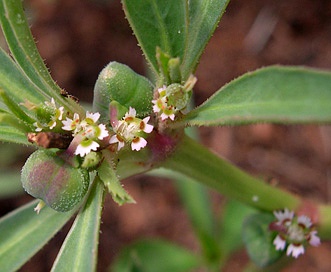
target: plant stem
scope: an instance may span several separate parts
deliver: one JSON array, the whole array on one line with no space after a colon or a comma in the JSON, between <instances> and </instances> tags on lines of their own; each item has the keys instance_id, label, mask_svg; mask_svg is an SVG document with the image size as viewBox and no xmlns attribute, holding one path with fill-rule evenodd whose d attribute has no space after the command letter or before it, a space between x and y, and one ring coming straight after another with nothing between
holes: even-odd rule
<instances>
[{"instance_id":1,"label":"plant stem","mask_svg":"<svg viewBox=\"0 0 331 272\"><path fill-rule=\"evenodd\" d=\"M297 210L303 201L298 197L290 193L267 184L262 181L251 176L242 171L228 162L220 158L211 152L202 145L186 136L185 136L173 154L162 166L182 173L214 189L224 195L230 197L257 208L268 211L273 211L279 209L287 208L293 210Z\"/></svg>"},{"instance_id":2,"label":"plant stem","mask_svg":"<svg viewBox=\"0 0 331 272\"><path fill-rule=\"evenodd\" d=\"M322 204L318 206L318 216L319 214L318 222L318 233L321 238L331 238L331 206L329 205L324 205Z\"/></svg>"}]
</instances>

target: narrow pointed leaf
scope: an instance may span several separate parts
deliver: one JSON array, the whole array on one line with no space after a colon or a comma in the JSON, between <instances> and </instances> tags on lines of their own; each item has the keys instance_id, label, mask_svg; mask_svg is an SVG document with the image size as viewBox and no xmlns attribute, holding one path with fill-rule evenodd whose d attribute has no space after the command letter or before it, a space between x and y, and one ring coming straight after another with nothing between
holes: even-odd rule
<instances>
[{"instance_id":1,"label":"narrow pointed leaf","mask_svg":"<svg viewBox=\"0 0 331 272\"><path fill-rule=\"evenodd\" d=\"M50 94L51 90L59 91L59 88L51 77L37 49L26 19L23 9L21 1L9 0L0 0L0 16L2 28L10 49L15 59L19 64L30 79L40 88L45 90Z\"/></svg>"},{"instance_id":2,"label":"narrow pointed leaf","mask_svg":"<svg viewBox=\"0 0 331 272\"><path fill-rule=\"evenodd\" d=\"M243 245L242 236L243 225L245 218L255 212L256 214L256 210L247 205L241 203L232 199L229 199L222 209L221 226L219 230L219 244L222 250L222 256L224 260L228 257L236 250Z\"/></svg>"},{"instance_id":3,"label":"narrow pointed leaf","mask_svg":"<svg viewBox=\"0 0 331 272\"><path fill-rule=\"evenodd\" d=\"M22 132L11 126L0 124L0 141L4 142L17 143L17 144L30 145L30 144L27 139L26 135Z\"/></svg>"},{"instance_id":4,"label":"narrow pointed leaf","mask_svg":"<svg viewBox=\"0 0 331 272\"><path fill-rule=\"evenodd\" d=\"M158 74L158 67L156 57L156 47L160 47L163 52L167 53L172 57L178 57L183 58L187 28L186 1L182 0L156 1L158 0L143 0L137 1L127 0L123 0L124 10L132 28L145 55L145 56L152 66L156 74Z\"/></svg>"},{"instance_id":5,"label":"narrow pointed leaf","mask_svg":"<svg viewBox=\"0 0 331 272\"><path fill-rule=\"evenodd\" d=\"M214 219L212 211L212 207L207 188L193 180L177 172L167 170L167 169L162 168L153 170L147 173L156 176L170 178L176 181L175 184L181 200L186 210L194 230L200 242L203 252L203 253L208 261L214 261L219 257L220 251L216 237L216 222Z\"/></svg>"},{"instance_id":6,"label":"narrow pointed leaf","mask_svg":"<svg viewBox=\"0 0 331 272\"><path fill-rule=\"evenodd\" d=\"M52 78L39 53L30 30L22 5L22 1L10 0L0 0L0 20L3 32L11 52L15 60L25 75L38 89L35 87L35 92L40 93L45 97L53 97L56 101L64 106L68 110L72 110L78 113L82 114L82 109L77 103L70 99L61 96L60 88ZM21 96L26 91L24 87L21 90ZM4 66L2 60L1 61L1 66Z\"/></svg>"},{"instance_id":7,"label":"narrow pointed leaf","mask_svg":"<svg viewBox=\"0 0 331 272\"><path fill-rule=\"evenodd\" d=\"M95 271L97 262L98 243L103 197L104 187L101 181L96 177L87 201L78 214L73 225L64 242L52 268L52 272L60 271L85 272Z\"/></svg>"},{"instance_id":8,"label":"narrow pointed leaf","mask_svg":"<svg viewBox=\"0 0 331 272\"><path fill-rule=\"evenodd\" d=\"M283 123L327 123L331 122L331 73L305 68L273 66L273 67L264 68L244 75L226 85L217 92L208 100L185 116L178 124L196 125L201 126L249 124L260 122Z\"/></svg>"},{"instance_id":9,"label":"narrow pointed leaf","mask_svg":"<svg viewBox=\"0 0 331 272\"><path fill-rule=\"evenodd\" d=\"M5 91L11 98L19 102L23 102L24 100L28 100L33 103L41 103L46 100L50 100L50 97L44 93L25 76L14 61L0 48L0 86L1 90Z\"/></svg>"},{"instance_id":10,"label":"narrow pointed leaf","mask_svg":"<svg viewBox=\"0 0 331 272\"><path fill-rule=\"evenodd\" d=\"M176 272L195 271L195 270L199 264L199 259L191 252L181 247L163 240L157 240L143 240L129 246L122 251L112 267L111 271L116 272L130 272L134 271L141 272L169 272L167 271Z\"/></svg>"},{"instance_id":11,"label":"narrow pointed leaf","mask_svg":"<svg viewBox=\"0 0 331 272\"><path fill-rule=\"evenodd\" d=\"M7 215L0 220L0 263L1 271L16 271L50 240L63 225L69 220L73 213L74 212L62 213L56 212L50 208L46 207L38 214L34 211L34 207L37 205L37 201L33 201Z\"/></svg>"},{"instance_id":12,"label":"narrow pointed leaf","mask_svg":"<svg viewBox=\"0 0 331 272\"><path fill-rule=\"evenodd\" d=\"M0 180L0 199L8 198L22 194L24 191L21 184L20 179L20 173L18 172L4 172L6 173L1 173Z\"/></svg>"},{"instance_id":13,"label":"narrow pointed leaf","mask_svg":"<svg viewBox=\"0 0 331 272\"><path fill-rule=\"evenodd\" d=\"M194 72L194 70L198 63L201 55L205 47L212 35L216 27L224 12L229 0L189 0L188 3L188 15L189 13L188 21L189 21L187 38L185 48L185 52L183 60L182 68L183 80L186 80L190 74Z\"/></svg>"},{"instance_id":14,"label":"narrow pointed leaf","mask_svg":"<svg viewBox=\"0 0 331 272\"><path fill-rule=\"evenodd\" d=\"M184 176L177 174L179 176L176 180L176 184L177 190L184 205L186 209L192 225L200 242L203 252L206 258L210 262L214 262L218 260L220 253L220 249L215 238L216 230L216 223L213 216L212 211L212 207L206 187L198 183L194 180L188 178Z\"/></svg>"}]
</instances>

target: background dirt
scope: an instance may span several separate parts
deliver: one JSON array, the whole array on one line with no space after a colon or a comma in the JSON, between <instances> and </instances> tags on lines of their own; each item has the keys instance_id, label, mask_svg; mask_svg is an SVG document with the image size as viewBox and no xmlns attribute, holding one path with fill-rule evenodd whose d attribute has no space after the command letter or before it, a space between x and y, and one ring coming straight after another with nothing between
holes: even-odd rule
<instances>
[{"instance_id":1,"label":"background dirt","mask_svg":"<svg viewBox=\"0 0 331 272\"><path fill-rule=\"evenodd\" d=\"M331 69L331 2L327 0L283 0L279 1L253 0L232 0L220 24L203 55L196 74L198 81L195 90L196 104L201 103L223 85L239 75L263 66L275 64L300 65ZM141 75L146 70L143 57L122 10L119 1L91 0L28 0L26 4L26 10L31 20L32 29L42 55L59 85L82 101L91 102L94 84L101 69L110 61L116 60L128 65ZM285 126L262 124L253 126L210 128L204 128L200 130L203 142L216 152L252 174L259 175L266 180L275 180L282 186L293 192L322 201L330 202L331 194L331 128L327 126ZM198 246L184 211L172 183L168 180L156 180L144 176L125 182L125 186L137 201L136 205L118 206L107 196L104 210L100 238L98 271L105 271L118 251L124 246L140 237L162 237L198 251ZM331 271L331 243L324 243L318 249L310 248L305 256L295 261L283 271ZM20 270L22 271L49 271L69 227L67 225L48 245ZM227 266L225 271L242 271L248 261L245 251L242 250L232 258ZM32 199L26 195L18 198L1 201L1 215ZM215 197L217 206L222 202L222 196Z\"/></svg>"}]
</instances>

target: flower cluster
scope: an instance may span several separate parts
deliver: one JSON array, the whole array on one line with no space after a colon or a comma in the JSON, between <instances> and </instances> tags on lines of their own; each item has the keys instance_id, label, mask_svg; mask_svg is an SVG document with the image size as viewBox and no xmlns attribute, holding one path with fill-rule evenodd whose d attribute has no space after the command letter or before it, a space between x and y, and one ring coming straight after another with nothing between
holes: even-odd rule
<instances>
[{"instance_id":1,"label":"flower cluster","mask_svg":"<svg viewBox=\"0 0 331 272\"><path fill-rule=\"evenodd\" d=\"M71 131L74 138L69 147L72 151L72 154L84 157L92 151L96 151L100 146L100 141L103 141L104 145L118 143L117 150L119 150L124 147L125 143L131 143L131 149L138 151L146 146L147 142L144 137L146 133L151 133L154 127L148 123L150 117L146 117L143 119L136 117L136 110L130 106L129 110L121 120L112 120L113 135L109 135L111 134L104 124L99 124L100 112L92 113L87 111L84 119L81 119L78 113L74 113L72 118L66 117L66 119L62 121L64 115L64 107L57 108L54 100L52 97L51 102L44 102L40 107L28 102L23 104L31 110L35 110L38 121L34 123L37 133L45 129L53 129L56 127L65 131ZM58 119L62 122L62 126L58 125ZM111 136L109 141L104 138Z\"/></svg>"},{"instance_id":2,"label":"flower cluster","mask_svg":"<svg viewBox=\"0 0 331 272\"><path fill-rule=\"evenodd\" d=\"M197 80L192 74L185 83L184 85L176 83L171 84L168 86L163 86L157 89L156 96L157 98L154 100L152 100L154 113L159 114L162 121L166 120L168 118L174 121L176 113L185 109L189 101L191 91L195 84Z\"/></svg>"},{"instance_id":3,"label":"flower cluster","mask_svg":"<svg viewBox=\"0 0 331 272\"><path fill-rule=\"evenodd\" d=\"M313 246L317 246L320 245L320 239L317 235L317 231L313 229L313 225L310 218L304 215L296 216L293 211L289 211L287 208L283 211L275 211L274 214L277 220L277 221L270 224L270 229L279 232L273 242L277 250L284 250L288 243L286 253L289 257L291 255L296 258L305 252L305 245L308 243Z\"/></svg>"},{"instance_id":4,"label":"flower cluster","mask_svg":"<svg viewBox=\"0 0 331 272\"><path fill-rule=\"evenodd\" d=\"M173 121L175 117L175 113L178 111L175 106L168 103L168 98L166 88L166 86L163 86L157 90L158 92L159 98L155 100L152 100L153 106L153 110L155 113L159 113L162 120L167 120L165 119L169 118Z\"/></svg>"},{"instance_id":5,"label":"flower cluster","mask_svg":"<svg viewBox=\"0 0 331 272\"><path fill-rule=\"evenodd\" d=\"M103 124L97 124L97 122L100 117L100 113L91 113L87 111L85 119L80 120L80 116L76 113L74 114L73 119L67 117L66 120L62 121L63 125L62 129L68 131L72 131L72 135L75 137L79 137L80 142L75 151L75 155L79 155L82 157L84 156L93 150L96 151L99 146L98 140L102 140L109 135L105 125Z\"/></svg>"},{"instance_id":6,"label":"flower cluster","mask_svg":"<svg viewBox=\"0 0 331 272\"><path fill-rule=\"evenodd\" d=\"M51 130L56 127L58 119L59 120L61 121L63 117L64 107L60 106L62 107L57 108L54 100L52 97L51 102L46 101L42 107L38 108L37 113L38 118L39 120L33 124L36 128L35 131L39 132L46 128L47 129L51 129Z\"/></svg>"},{"instance_id":7,"label":"flower cluster","mask_svg":"<svg viewBox=\"0 0 331 272\"><path fill-rule=\"evenodd\" d=\"M145 133L151 133L153 129L152 125L148 124L150 117L145 117L147 118L141 119L136 117L136 110L130 107L129 110L122 119L116 122L112 123L115 134L110 139L109 144L119 143L117 149L119 150L124 147L125 143L131 143L131 149L138 151L143 148L147 145L147 141L143 137Z\"/></svg>"}]
</instances>

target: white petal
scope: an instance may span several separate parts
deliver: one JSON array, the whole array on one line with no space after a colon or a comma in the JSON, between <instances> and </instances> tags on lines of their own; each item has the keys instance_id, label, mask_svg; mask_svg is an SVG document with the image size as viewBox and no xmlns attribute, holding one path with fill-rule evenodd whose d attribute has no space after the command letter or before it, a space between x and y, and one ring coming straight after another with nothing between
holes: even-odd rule
<instances>
[{"instance_id":1,"label":"white petal","mask_svg":"<svg viewBox=\"0 0 331 272\"><path fill-rule=\"evenodd\" d=\"M136 115L136 110L134 108L130 107L129 110L129 115L133 117L137 116Z\"/></svg>"},{"instance_id":2,"label":"white petal","mask_svg":"<svg viewBox=\"0 0 331 272\"><path fill-rule=\"evenodd\" d=\"M164 113L163 114L162 112L161 117L162 120L166 120L169 116Z\"/></svg>"},{"instance_id":3,"label":"white petal","mask_svg":"<svg viewBox=\"0 0 331 272\"><path fill-rule=\"evenodd\" d=\"M99 139L101 140L109 135L108 131L106 130L106 126L104 124L100 124L98 127L100 128L100 135L98 136L98 140Z\"/></svg>"},{"instance_id":4,"label":"white petal","mask_svg":"<svg viewBox=\"0 0 331 272\"><path fill-rule=\"evenodd\" d=\"M90 118L91 119L95 122L97 122L100 117L100 113L99 112L95 113L90 113L88 110L86 113L86 118Z\"/></svg>"},{"instance_id":5,"label":"white petal","mask_svg":"<svg viewBox=\"0 0 331 272\"><path fill-rule=\"evenodd\" d=\"M169 118L172 120L176 119L175 118L175 114L171 114L170 116L169 114Z\"/></svg>"},{"instance_id":6,"label":"white petal","mask_svg":"<svg viewBox=\"0 0 331 272\"><path fill-rule=\"evenodd\" d=\"M160 112L161 109L158 107L156 103L155 104L154 106L153 104L153 112L156 113ZM156 101L158 100L154 100L151 102Z\"/></svg>"},{"instance_id":7,"label":"white petal","mask_svg":"<svg viewBox=\"0 0 331 272\"><path fill-rule=\"evenodd\" d=\"M64 107L63 106L59 108L58 109L60 114L59 115L58 120L62 120L64 111Z\"/></svg>"},{"instance_id":8,"label":"white petal","mask_svg":"<svg viewBox=\"0 0 331 272\"><path fill-rule=\"evenodd\" d=\"M119 142L119 141L116 134L114 135L112 135L109 141L109 144L111 144Z\"/></svg>"},{"instance_id":9,"label":"white petal","mask_svg":"<svg viewBox=\"0 0 331 272\"><path fill-rule=\"evenodd\" d=\"M32 124L36 127L35 131L39 132L42 131L43 128L42 127L38 122L36 122Z\"/></svg>"},{"instance_id":10,"label":"white petal","mask_svg":"<svg viewBox=\"0 0 331 272\"><path fill-rule=\"evenodd\" d=\"M305 250L303 245L302 244L298 245L296 245L290 244L287 249L287 253L286 251L287 256L293 255L292 256L295 258L297 258L299 255L304 254Z\"/></svg>"},{"instance_id":11,"label":"white petal","mask_svg":"<svg viewBox=\"0 0 331 272\"><path fill-rule=\"evenodd\" d=\"M92 141L90 145L86 146L82 146L81 144L78 145L75 152L75 155L81 155L79 156L83 157L89 153L93 150L96 151L99 146L99 144L93 141Z\"/></svg>"},{"instance_id":12,"label":"white petal","mask_svg":"<svg viewBox=\"0 0 331 272\"><path fill-rule=\"evenodd\" d=\"M161 93L166 90L166 86L164 85L160 88L158 88L158 91L161 96L164 96L166 94L162 95Z\"/></svg>"},{"instance_id":13,"label":"white petal","mask_svg":"<svg viewBox=\"0 0 331 272\"><path fill-rule=\"evenodd\" d=\"M277 235L273 242L274 246L275 244L276 250L284 250L286 245L286 241L283 239L278 235Z\"/></svg>"},{"instance_id":14,"label":"white petal","mask_svg":"<svg viewBox=\"0 0 331 272\"><path fill-rule=\"evenodd\" d=\"M118 143L118 148L117 149L118 151L122 148L124 147L125 143L120 141Z\"/></svg>"},{"instance_id":15,"label":"white petal","mask_svg":"<svg viewBox=\"0 0 331 272\"><path fill-rule=\"evenodd\" d=\"M73 120L78 122L80 118L79 114L78 113L74 113Z\"/></svg>"},{"instance_id":16,"label":"white petal","mask_svg":"<svg viewBox=\"0 0 331 272\"><path fill-rule=\"evenodd\" d=\"M132 150L134 150L138 151L142 148L143 148L147 145L147 141L143 138L141 137L139 137L134 140L136 141L132 141L131 146Z\"/></svg>"},{"instance_id":17,"label":"white petal","mask_svg":"<svg viewBox=\"0 0 331 272\"><path fill-rule=\"evenodd\" d=\"M56 125L56 121L52 120L54 121L51 121L48 125L50 129L53 129Z\"/></svg>"},{"instance_id":18,"label":"white petal","mask_svg":"<svg viewBox=\"0 0 331 272\"><path fill-rule=\"evenodd\" d=\"M310 228L312 225L311 219L308 216L302 215L298 217L298 224L300 224L306 227L306 228Z\"/></svg>"},{"instance_id":19,"label":"white petal","mask_svg":"<svg viewBox=\"0 0 331 272\"><path fill-rule=\"evenodd\" d=\"M63 126L62 129L65 130L70 131L74 129L72 126L73 120L67 117L65 121L64 119L62 122Z\"/></svg>"},{"instance_id":20,"label":"white petal","mask_svg":"<svg viewBox=\"0 0 331 272\"><path fill-rule=\"evenodd\" d=\"M321 241L320 243L320 239L317 235L317 231L311 231L310 234L310 236L308 240L310 245L315 246L315 247L320 245Z\"/></svg>"},{"instance_id":21,"label":"white petal","mask_svg":"<svg viewBox=\"0 0 331 272\"><path fill-rule=\"evenodd\" d=\"M274 214L277 219L281 225L285 220L292 220L294 216L294 211L289 211L286 207L283 213L283 211L274 211Z\"/></svg>"},{"instance_id":22,"label":"white petal","mask_svg":"<svg viewBox=\"0 0 331 272\"><path fill-rule=\"evenodd\" d=\"M136 110L134 108L130 107L129 110L125 115L123 119L125 120L127 118L134 118L132 119L136 118Z\"/></svg>"},{"instance_id":23,"label":"white petal","mask_svg":"<svg viewBox=\"0 0 331 272\"><path fill-rule=\"evenodd\" d=\"M150 117L149 116L147 117L142 120L144 123L144 127L143 131L146 133L150 133L152 132L154 127L151 125L146 123L149 121Z\"/></svg>"}]
</instances>

